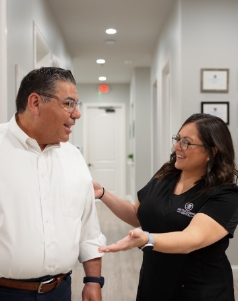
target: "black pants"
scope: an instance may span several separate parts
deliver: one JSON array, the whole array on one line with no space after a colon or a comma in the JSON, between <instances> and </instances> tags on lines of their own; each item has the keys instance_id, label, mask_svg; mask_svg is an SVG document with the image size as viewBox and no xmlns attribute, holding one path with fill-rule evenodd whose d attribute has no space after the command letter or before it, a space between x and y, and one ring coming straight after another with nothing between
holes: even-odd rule
<instances>
[{"instance_id":1,"label":"black pants","mask_svg":"<svg viewBox=\"0 0 238 301\"><path fill-rule=\"evenodd\" d=\"M62 281L58 287L46 293L40 293L29 291L20 290L4 288L5 287L0 287L0 300L3 301L71 301L71 277L69 273Z\"/></svg>"}]
</instances>

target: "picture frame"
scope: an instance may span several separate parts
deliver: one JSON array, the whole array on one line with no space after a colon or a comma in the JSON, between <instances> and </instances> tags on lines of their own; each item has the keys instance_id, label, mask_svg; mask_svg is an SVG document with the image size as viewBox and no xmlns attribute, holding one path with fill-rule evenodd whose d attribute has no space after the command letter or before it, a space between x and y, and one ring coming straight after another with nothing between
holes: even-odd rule
<instances>
[{"instance_id":1,"label":"picture frame","mask_svg":"<svg viewBox=\"0 0 238 301\"><path fill-rule=\"evenodd\" d=\"M201 113L204 113L219 117L228 125L229 125L229 102L201 102Z\"/></svg>"},{"instance_id":2,"label":"picture frame","mask_svg":"<svg viewBox=\"0 0 238 301\"><path fill-rule=\"evenodd\" d=\"M201 69L201 93L228 93L229 89L229 69Z\"/></svg>"}]
</instances>

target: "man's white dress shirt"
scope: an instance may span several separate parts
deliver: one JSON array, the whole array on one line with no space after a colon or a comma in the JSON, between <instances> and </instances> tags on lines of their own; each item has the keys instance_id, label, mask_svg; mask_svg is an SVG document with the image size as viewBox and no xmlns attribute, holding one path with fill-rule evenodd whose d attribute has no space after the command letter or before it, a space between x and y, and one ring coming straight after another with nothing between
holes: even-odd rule
<instances>
[{"instance_id":1,"label":"man's white dress shirt","mask_svg":"<svg viewBox=\"0 0 238 301\"><path fill-rule=\"evenodd\" d=\"M98 246L105 245L106 240L100 229L96 210L91 176L84 160L79 150L68 142L55 145L48 145L42 152L36 141L28 136L21 130L13 116L9 123L0 125L0 277L19 279L35 278L47 275L54 275L70 271L78 260L82 262L102 256L98 251Z\"/></svg>"}]
</instances>

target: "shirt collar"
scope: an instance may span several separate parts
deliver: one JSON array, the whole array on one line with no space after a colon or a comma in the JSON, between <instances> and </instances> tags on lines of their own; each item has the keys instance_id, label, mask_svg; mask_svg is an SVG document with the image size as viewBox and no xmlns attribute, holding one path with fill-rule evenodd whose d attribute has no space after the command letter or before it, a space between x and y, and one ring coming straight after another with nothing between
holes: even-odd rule
<instances>
[{"instance_id":1,"label":"shirt collar","mask_svg":"<svg viewBox=\"0 0 238 301\"><path fill-rule=\"evenodd\" d=\"M28 151L30 147L32 149L33 149L38 152L41 152L40 146L39 145L35 139L29 137L18 125L16 121L16 113L11 119L9 123L9 129L11 132L20 142ZM60 144L48 144L44 150L44 151L48 150L52 148L59 148L60 146Z\"/></svg>"}]
</instances>

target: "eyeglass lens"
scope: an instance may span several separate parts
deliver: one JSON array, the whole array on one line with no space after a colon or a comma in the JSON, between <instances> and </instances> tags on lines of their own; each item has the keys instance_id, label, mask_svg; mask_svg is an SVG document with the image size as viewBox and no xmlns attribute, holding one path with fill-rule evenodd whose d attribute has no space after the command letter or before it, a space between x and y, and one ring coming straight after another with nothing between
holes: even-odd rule
<instances>
[{"instance_id":1,"label":"eyeglass lens","mask_svg":"<svg viewBox=\"0 0 238 301\"><path fill-rule=\"evenodd\" d=\"M73 111L75 110L76 106L77 108L80 112L82 104L81 102L76 102L72 100L70 100L68 101L63 103L65 110L66 110L71 113L73 113Z\"/></svg>"},{"instance_id":2,"label":"eyeglass lens","mask_svg":"<svg viewBox=\"0 0 238 301\"><path fill-rule=\"evenodd\" d=\"M174 147L179 141L180 146L182 150L186 150L188 147L188 143L187 141L183 139L179 139L179 137L175 136L172 137L172 143Z\"/></svg>"}]
</instances>

